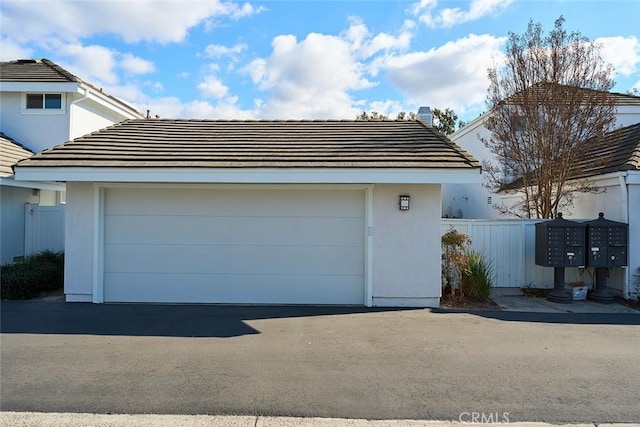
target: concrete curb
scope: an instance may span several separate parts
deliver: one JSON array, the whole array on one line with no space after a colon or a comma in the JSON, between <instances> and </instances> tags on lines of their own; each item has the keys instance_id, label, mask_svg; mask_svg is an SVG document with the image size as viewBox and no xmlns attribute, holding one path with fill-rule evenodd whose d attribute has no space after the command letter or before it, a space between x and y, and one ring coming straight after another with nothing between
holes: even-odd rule
<instances>
[{"instance_id":1,"label":"concrete curb","mask_svg":"<svg viewBox=\"0 0 640 427\"><path fill-rule=\"evenodd\" d=\"M203 415L164 415L142 414L137 415L119 414L56 413L20 412L0 412L0 426L28 427L87 426L105 427L128 426L134 427L163 426L177 427L187 425L196 427L203 426L246 427L316 427L336 427L340 426L357 427L388 427L395 426L418 427L455 427L475 425L482 425L518 427L541 427L554 426L553 424L537 422L495 423L488 424L451 421L406 420L379 420L324 418L271 417L265 416L225 416ZM581 423L579 424L564 424L563 427L640 427L638 423L609 424Z\"/></svg>"}]
</instances>

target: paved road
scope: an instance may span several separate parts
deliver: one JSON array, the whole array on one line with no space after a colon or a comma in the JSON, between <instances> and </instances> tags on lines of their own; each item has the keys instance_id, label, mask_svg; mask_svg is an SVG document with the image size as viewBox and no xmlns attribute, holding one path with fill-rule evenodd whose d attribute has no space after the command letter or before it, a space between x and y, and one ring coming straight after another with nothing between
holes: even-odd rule
<instances>
[{"instance_id":1,"label":"paved road","mask_svg":"<svg viewBox=\"0 0 640 427\"><path fill-rule=\"evenodd\" d=\"M640 316L636 314L600 315L491 312L466 313L437 310L376 310L341 308L174 306L150 305L103 305L30 302L2 302L1 309L0 374L0 409L7 411L196 414L283 415L383 419L424 419L457 420L473 412L502 418L507 412L508 421L587 422L640 422Z\"/></svg>"}]
</instances>

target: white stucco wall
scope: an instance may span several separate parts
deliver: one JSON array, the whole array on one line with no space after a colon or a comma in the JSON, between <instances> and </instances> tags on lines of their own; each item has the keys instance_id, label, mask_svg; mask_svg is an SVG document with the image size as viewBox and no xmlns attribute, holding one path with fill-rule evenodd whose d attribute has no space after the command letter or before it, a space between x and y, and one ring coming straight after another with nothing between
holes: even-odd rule
<instances>
[{"instance_id":1,"label":"white stucco wall","mask_svg":"<svg viewBox=\"0 0 640 427\"><path fill-rule=\"evenodd\" d=\"M33 152L38 152L69 140L69 97L65 96L65 109L56 112L36 113L22 111L22 94L18 92L2 92L0 96L0 130L25 146Z\"/></svg>"},{"instance_id":2,"label":"white stucco wall","mask_svg":"<svg viewBox=\"0 0 640 427\"><path fill-rule=\"evenodd\" d=\"M74 139L95 131L102 129L122 120L122 116L117 116L114 112L92 101L84 100L72 105L71 107L70 126L70 135L69 139Z\"/></svg>"},{"instance_id":3,"label":"white stucco wall","mask_svg":"<svg viewBox=\"0 0 640 427\"><path fill-rule=\"evenodd\" d=\"M440 199L440 185L376 185L374 189L373 206L373 284L372 293L374 306L415 306L438 307L441 294ZM399 195L410 195L410 211L400 211L398 207Z\"/></svg>"},{"instance_id":4,"label":"white stucco wall","mask_svg":"<svg viewBox=\"0 0 640 427\"><path fill-rule=\"evenodd\" d=\"M629 173L627 180L634 183L628 185L629 217L629 276L628 274L630 296L634 299L640 297L640 172Z\"/></svg>"},{"instance_id":5,"label":"white stucco wall","mask_svg":"<svg viewBox=\"0 0 640 427\"><path fill-rule=\"evenodd\" d=\"M65 279L64 290L67 301L76 302L92 302L93 287L94 259L94 188L92 183L86 183L68 182L67 187L67 203L65 215Z\"/></svg>"},{"instance_id":6,"label":"white stucco wall","mask_svg":"<svg viewBox=\"0 0 640 427\"><path fill-rule=\"evenodd\" d=\"M28 188L8 186L1 185L0 188L0 264L4 264L13 262L15 257L24 257L25 243L25 203L38 203L38 196L33 195L32 189Z\"/></svg>"},{"instance_id":7,"label":"white stucco wall","mask_svg":"<svg viewBox=\"0 0 640 427\"><path fill-rule=\"evenodd\" d=\"M421 306L438 307L441 292L440 271L440 185L375 185L373 190L372 211L369 216L372 220L371 267L371 288L372 304L376 306ZM94 187L92 183L69 182L67 186L65 292L67 301L92 301L94 274L94 242L95 202ZM402 212L398 208L398 197L402 194L411 195L411 210Z\"/></svg>"}]
</instances>

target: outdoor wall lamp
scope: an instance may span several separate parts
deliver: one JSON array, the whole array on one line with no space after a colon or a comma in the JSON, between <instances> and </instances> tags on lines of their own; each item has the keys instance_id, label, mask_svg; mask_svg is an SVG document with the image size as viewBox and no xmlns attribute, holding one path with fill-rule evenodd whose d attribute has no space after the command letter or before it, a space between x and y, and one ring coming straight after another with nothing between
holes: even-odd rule
<instances>
[{"instance_id":1,"label":"outdoor wall lamp","mask_svg":"<svg viewBox=\"0 0 640 427\"><path fill-rule=\"evenodd\" d=\"M410 206L410 196L408 195L400 195L399 198L399 210L409 210Z\"/></svg>"}]
</instances>

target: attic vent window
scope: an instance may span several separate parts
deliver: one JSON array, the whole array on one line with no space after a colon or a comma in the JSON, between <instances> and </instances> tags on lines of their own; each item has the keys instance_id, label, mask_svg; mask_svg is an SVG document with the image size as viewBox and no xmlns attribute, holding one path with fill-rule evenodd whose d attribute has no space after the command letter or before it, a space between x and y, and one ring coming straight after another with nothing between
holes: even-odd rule
<instances>
[{"instance_id":1,"label":"attic vent window","mask_svg":"<svg viewBox=\"0 0 640 427\"><path fill-rule=\"evenodd\" d=\"M26 94L26 109L31 110L40 110L44 109L49 110L58 110L62 109L62 94L48 94L41 93L37 94Z\"/></svg>"}]
</instances>

